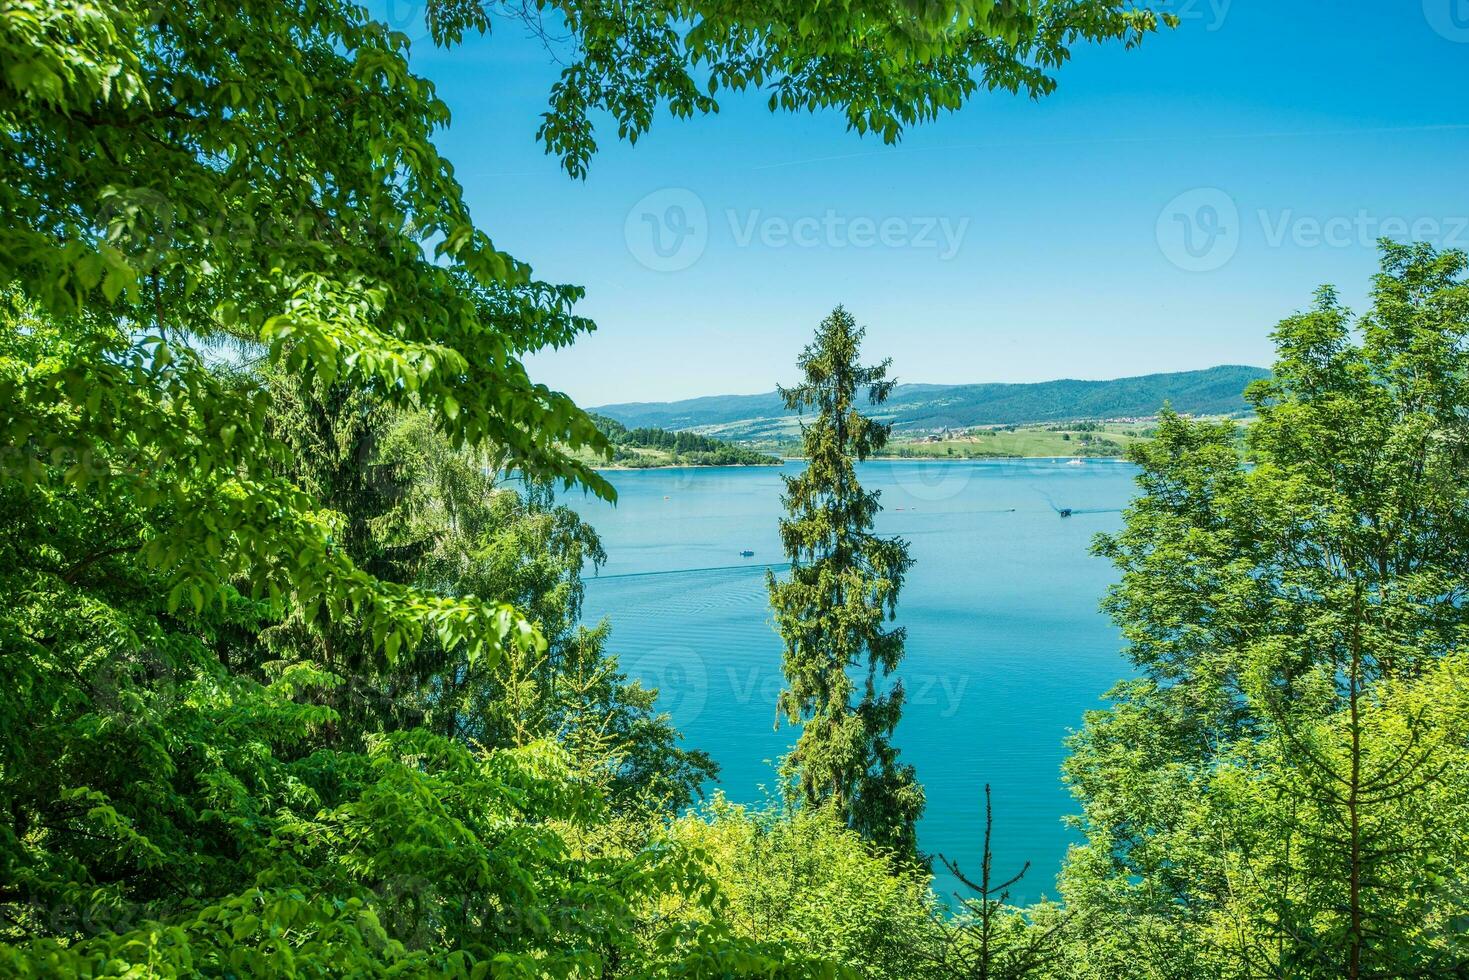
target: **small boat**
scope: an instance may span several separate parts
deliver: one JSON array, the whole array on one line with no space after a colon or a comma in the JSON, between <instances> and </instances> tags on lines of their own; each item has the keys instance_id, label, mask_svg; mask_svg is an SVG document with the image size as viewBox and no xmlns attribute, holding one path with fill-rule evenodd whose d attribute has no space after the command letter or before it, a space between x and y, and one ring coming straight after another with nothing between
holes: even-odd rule
<instances>
[{"instance_id":1,"label":"small boat","mask_svg":"<svg viewBox=\"0 0 1469 980\"><path fill-rule=\"evenodd\" d=\"M1085 465L1084 461L1078 458L1069 459L1065 465L1072 466L1083 466Z\"/></svg>"},{"instance_id":2,"label":"small boat","mask_svg":"<svg viewBox=\"0 0 1469 980\"><path fill-rule=\"evenodd\" d=\"M753 557L755 553L751 550L742 550L740 553L741 557Z\"/></svg>"},{"instance_id":3,"label":"small boat","mask_svg":"<svg viewBox=\"0 0 1469 980\"><path fill-rule=\"evenodd\" d=\"M1062 508L1058 510L1058 512L1060 517L1065 518L1069 518L1073 512L1071 508Z\"/></svg>"}]
</instances>

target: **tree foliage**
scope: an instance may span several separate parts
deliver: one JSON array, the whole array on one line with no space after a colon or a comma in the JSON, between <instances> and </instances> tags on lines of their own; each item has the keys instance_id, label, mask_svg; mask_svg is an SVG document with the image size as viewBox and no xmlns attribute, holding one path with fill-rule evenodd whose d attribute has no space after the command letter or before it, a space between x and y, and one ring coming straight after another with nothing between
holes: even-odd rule
<instances>
[{"instance_id":1,"label":"tree foliage","mask_svg":"<svg viewBox=\"0 0 1469 980\"><path fill-rule=\"evenodd\" d=\"M479 658L431 640L390 660L370 657L369 622L343 609L325 619L225 582L220 604L173 606L158 571L138 554L140 542L167 529L170 512L142 506L125 485L73 486L55 471L4 483L6 663L14 683L0 695L0 804L7 815L0 841L0 973L25 976L162 974L355 975L583 975L613 968L676 975L689 963L732 973L784 971L781 953L721 934L717 917L696 929L662 923L655 908L669 899L716 909L720 895L695 854L650 844L656 822L695 794L711 768L703 756L677 748L677 735L651 707L654 694L624 680L600 644L573 632L583 555L601 555L594 536L566 513L507 489L488 490L485 475L418 416L381 420L385 435L367 437L357 414L323 430L326 444L377 447L343 459L319 446L300 482L353 488L333 501L373 533L341 535L346 556L426 596L455 595L469 585L517 604L541 643L509 646L501 659ZM43 319L8 318L0 367L15 373L45 364L58 341ZM505 695L506 671L526 657L566 656L569 649L578 667L537 673L529 683L543 707L533 726L506 715L522 700ZM283 434L301 419L300 404L278 397L265 426ZM366 475L387 473L387 492L365 492ZM333 644L350 642L360 659L333 658Z\"/></svg>"},{"instance_id":2,"label":"tree foliage","mask_svg":"<svg viewBox=\"0 0 1469 980\"><path fill-rule=\"evenodd\" d=\"M266 3L16 0L0 8L0 469L0 641L8 680L0 699L0 966L5 975L826 976L837 965L729 927L728 900L701 854L664 833L671 812L695 798L713 766L689 749L605 649L606 630L578 627L581 571L602 555L594 534L543 496L546 482L614 494L589 461L612 448L590 416L529 377L522 359L593 328L573 311L581 289L541 281L473 223L453 168L433 143L449 109L407 65L407 39L342 0ZM774 107L838 108L855 128L895 139L901 126L955 107L979 85L1043 95L1074 42L1141 39L1159 18L1112 0L958 6L919 11L862 3L815 12L802 5L562 3L532 10L444 0L428 5L430 28L445 45L497 19L555 14L577 48L542 120L541 139L577 175L595 148L589 119L606 111L631 141L663 106L677 115L716 110L716 91L767 86ZM491 484L508 470L525 482L519 492Z\"/></svg>"},{"instance_id":3,"label":"tree foliage","mask_svg":"<svg viewBox=\"0 0 1469 980\"><path fill-rule=\"evenodd\" d=\"M616 125L618 137L636 143L661 108L676 118L719 111L719 92L765 91L770 110L838 110L857 133L873 132L893 144L905 128L957 109L981 87L1040 98L1056 89L1055 75L1077 44L1119 41L1131 47L1164 24L1176 25L1178 18L1115 0L1061 0L1040 5L989 0L879 2L851 0L816 8L796 0L757 4L736 0L660 0L635 4L570 0L532 5L519 0L484 4L471 0L432 0L429 21L439 41L457 40L465 30L487 30L500 17L511 17L546 35L561 27L570 35L570 48L537 136L573 176L584 176L596 147L593 117L603 113Z\"/></svg>"},{"instance_id":4,"label":"tree foliage","mask_svg":"<svg viewBox=\"0 0 1469 980\"><path fill-rule=\"evenodd\" d=\"M179 597L206 604L221 598L219 570L182 557L188 542L229 535L250 546L228 550L237 570L321 609L344 604L368 609L378 646L411 647L428 627L479 652L497 649L516 625L509 611L435 601L387 588L334 556L309 498L261 470L280 447L260 428L265 408L259 390L218 391L186 348L191 339L241 333L268 348L272 363L305 379L353 386L390 405L425 408L455 443L492 441L523 471L611 492L605 481L566 450L608 448L592 421L565 397L530 382L519 358L531 349L567 343L592 325L570 311L581 290L539 282L472 223L451 164L437 153L431 134L448 122L448 109L406 65L406 39L344 2L248 5L24 2L7 5L1 39L0 274L74 341L49 373L17 379L7 445L95 457L103 433L126 431L135 453L234 471L225 492L197 492L162 466L129 472L141 497L173 494L178 511L173 534L149 544ZM933 11L922 20L960 27L964 44L892 60L891 15L863 6L816 16L793 8L567 5L556 7L582 52L555 89L541 135L578 172L594 148L587 112L611 109L622 135L635 139L660 103L682 114L716 108L690 73L706 66L715 85L774 84L777 104L845 105L853 119L893 137L899 119L920 120L969 93L971 70L992 65L994 84L1040 92L1074 40L1139 39L1158 19L1116 2L1056 4L1045 18L1008 6ZM443 43L490 25L491 9L457 1L430 5L430 25ZM81 408L68 431L39 419L52 404Z\"/></svg>"},{"instance_id":5,"label":"tree foliage","mask_svg":"<svg viewBox=\"0 0 1469 980\"><path fill-rule=\"evenodd\" d=\"M786 810L776 805L760 809L733 805L720 794L698 811L681 817L672 827L673 838L706 854L728 904L722 914L735 934L778 941L781 945L819 959L846 964L860 977L902 980L930 975L924 953L936 941L935 902L925 876L871 846L829 806Z\"/></svg>"},{"instance_id":6,"label":"tree foliage","mask_svg":"<svg viewBox=\"0 0 1469 980\"><path fill-rule=\"evenodd\" d=\"M890 427L860 413L859 397L879 406L895 383L887 377L888 361L872 367L860 365L861 327L839 306L821 325L798 361L804 381L782 393L789 407L815 414L802 430L804 470L784 477L786 517L779 523L782 542L791 565L787 580L767 572L771 602L784 646L782 665L788 687L779 695L778 712L803 729L784 765L794 776L800 798L811 805L830 805L841 818L868 838L911 858L916 855L915 823L923 807L923 793L911 767L900 763L891 739L904 703L902 683L887 684L903 657L904 629L885 625L895 614L898 593L911 562L905 542L873 533L880 493L862 489L853 466L884 447ZM860 691L849 673L854 670L866 672Z\"/></svg>"},{"instance_id":7,"label":"tree foliage","mask_svg":"<svg viewBox=\"0 0 1469 980\"><path fill-rule=\"evenodd\" d=\"M993 816L990 785L984 785L984 819L979 873L971 878L955 861L940 855L943 865L963 888L957 912L951 916L936 916L942 940L929 946L929 968L935 976L968 980L1021 980L1048 975L1057 962L1065 959L1069 928L1074 926L1075 912L1060 910L1049 902L1027 912L1015 908L1010 901L1011 891L1032 868L1028 860L1006 878L995 872L993 862Z\"/></svg>"},{"instance_id":8,"label":"tree foliage","mask_svg":"<svg viewBox=\"0 0 1469 980\"><path fill-rule=\"evenodd\" d=\"M1369 312L1354 322L1329 288L1319 291L1315 308L1282 321L1275 334L1279 355L1273 377L1249 389L1259 418L1245 433L1251 465L1240 463L1231 426L1163 417L1156 441L1135 449L1141 491L1120 534L1098 538L1097 550L1117 563L1123 578L1107 600L1142 676L1115 689L1113 708L1090 716L1066 771L1082 803L1088 842L1069 862L1067 898L1107 914L1116 942L1096 945L1102 976L1125 956L1143 975L1300 976L1448 975L1465 968L1466 873L1463 648L1469 629L1469 427L1469 295L1464 254L1385 243Z\"/></svg>"}]
</instances>

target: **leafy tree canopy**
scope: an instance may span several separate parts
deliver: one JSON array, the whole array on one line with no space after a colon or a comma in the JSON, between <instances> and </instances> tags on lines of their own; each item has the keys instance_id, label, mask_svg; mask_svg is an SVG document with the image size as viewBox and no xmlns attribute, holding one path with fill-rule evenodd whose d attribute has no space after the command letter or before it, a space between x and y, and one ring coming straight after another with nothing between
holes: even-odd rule
<instances>
[{"instance_id":1,"label":"leafy tree canopy","mask_svg":"<svg viewBox=\"0 0 1469 980\"><path fill-rule=\"evenodd\" d=\"M126 472L141 496L176 494L179 518L149 550L181 597L202 604L219 600L220 570L185 547L210 537L239 541L229 560L261 587L371 610L377 642L406 647L430 627L476 648L496 648L516 626L510 611L431 601L382 587L331 552L329 530L307 519L312 502L260 470L280 448L261 428L264 409L259 389L219 390L188 350L191 342L228 335L258 346L285 372L358 387L391 405L425 408L456 444L490 439L531 476L575 481L610 496L611 486L567 451L608 448L592 421L564 396L531 382L520 360L527 351L567 343L592 325L570 311L581 290L541 282L472 223L452 167L431 141L449 110L406 64L407 40L344 1L236 5L26 0L5 6L0 42L0 276L68 334L65 354L7 390L6 445L41 442L41 451L97 455L106 433L126 433L131 453L169 462ZM553 91L541 138L578 174L594 149L589 114L608 110L629 140L647 128L659 103L679 114L713 111L718 88L770 87L775 105L845 108L853 125L896 138L899 126L957 106L977 83L1044 94L1073 42L1117 38L1133 44L1159 20L1122 2L1078 1L1045 5L980 3L916 9L862 2L814 13L804 5L565 3L549 8L570 30L579 52ZM428 6L436 39L450 44L499 16L541 17L541 6L506 8L448 0ZM51 406L68 406L68 426L42 422Z\"/></svg>"},{"instance_id":2,"label":"leafy tree canopy","mask_svg":"<svg viewBox=\"0 0 1469 980\"><path fill-rule=\"evenodd\" d=\"M850 0L817 6L798 0L756 4L743 0L663 0L635 3L567 0L545 3L432 0L427 14L433 35L441 44L459 40L466 30L487 30L501 17L511 17L541 29L547 20L569 31L573 51L554 88L538 136L573 176L585 175L595 144L593 117L605 113L616 125L618 136L633 142L648 129L660 107L679 117L718 111L720 91L765 90L770 110L833 109L843 112L850 128L896 142L904 128L958 107L980 87L1042 97L1056 88L1055 71L1067 62L1075 44L1118 40L1131 47L1174 17L1113 0L1059 0L1042 4L997 0Z\"/></svg>"},{"instance_id":3,"label":"leafy tree canopy","mask_svg":"<svg viewBox=\"0 0 1469 980\"><path fill-rule=\"evenodd\" d=\"M416 414L455 453L469 449L530 479L613 490L577 452L606 454L609 442L568 398L531 381L522 358L592 329L573 309L580 289L541 281L472 222L453 169L432 142L449 109L407 65L407 40L343 0L266 3L16 0L0 8L0 504L0 632L8 678L0 699L0 910L0 972L16 975L178 973L281 975L830 975L834 969L730 933L717 914L673 922L657 913L666 900L715 911L722 901L697 854L614 832L607 808L630 812L625 783L659 784L665 804L695 791L707 760L677 753L642 693L572 629L576 571L593 549L566 521L524 499L470 511L454 502L475 464L424 465L422 479L405 479L384 441L392 420ZM813 12L801 4L481 6L457 1L430 4L429 23L444 44L500 18L555 13L579 49L553 93L540 138L578 175L595 147L589 120L608 112L628 140L645 131L660 104L676 114L713 111L716 91L764 85L778 107L841 108L853 126L895 139L901 126L956 106L980 84L1043 95L1072 42L1116 38L1132 44L1159 22L1118 2L982 4L915 13L863 3ZM496 692L550 692L545 663L588 666L574 692L527 714ZM553 568L519 560L535 535L559 536ZM615 766L577 755L598 730L616 735ZM418 494L451 516L420 526L406 519Z\"/></svg>"},{"instance_id":4,"label":"leafy tree canopy","mask_svg":"<svg viewBox=\"0 0 1469 980\"><path fill-rule=\"evenodd\" d=\"M1469 631L1469 415L1469 260L1461 253L1385 243L1369 311L1354 318L1330 288L1318 291L1316 305L1277 326L1274 375L1249 389L1259 419L1245 433L1251 464L1241 465L1232 424L1193 423L1165 414L1156 441L1136 448L1141 494L1128 510L1123 531L1098 538L1097 551L1116 562L1122 578L1106 600L1142 676L1115 689L1112 709L1092 714L1067 765L1089 838L1068 867L1068 897L1107 916L1116 929L1110 954L1133 957L1140 946L1161 951L1146 967L1161 977L1184 962L1203 975L1377 976L1451 975L1466 968L1463 800L1466 775L1463 658Z\"/></svg>"}]
</instances>

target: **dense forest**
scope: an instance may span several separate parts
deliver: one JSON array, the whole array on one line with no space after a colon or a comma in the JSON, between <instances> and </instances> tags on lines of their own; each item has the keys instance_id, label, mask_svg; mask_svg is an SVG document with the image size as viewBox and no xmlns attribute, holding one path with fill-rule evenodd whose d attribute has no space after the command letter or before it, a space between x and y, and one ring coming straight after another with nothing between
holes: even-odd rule
<instances>
[{"instance_id":1,"label":"dense forest","mask_svg":"<svg viewBox=\"0 0 1469 980\"><path fill-rule=\"evenodd\" d=\"M18 0L0 8L0 650L0 976L247 976L1107 978L1464 976L1469 964L1469 303L1466 255L1385 242L1366 312L1349 312L1330 288L1276 328L1273 371L1249 386L1245 457L1235 425L1163 414L1153 439L1130 450L1141 475L1121 530L1095 542L1119 576L1106 601L1135 668L1072 738L1066 772L1082 840L1061 869L1058 902L1011 906L1012 869L955 868L965 899L939 897L915 828L926 794L896 742L905 635L893 620L912 561L906 543L874 531L881 500L857 482L855 464L885 448L889 365L865 363L857 320L839 307L816 328L782 404L805 415L802 471L787 476L781 537L790 565L767 581L785 677L780 719L794 737L769 806L735 806L716 792L717 768L620 668L614 623L583 624L584 579L606 560L597 532L558 500L567 489L616 498L605 470L616 440L567 397L531 380L522 359L587 333L579 287L543 282L475 225L433 137L449 110L407 65L407 40L350 4ZM1113 0L933 7L852 3L815 15L804 2L603 5L567 0L553 8L579 46L554 87L538 136L574 178L591 167L599 125L635 140L658 114L714 114L719 93L760 86L774 109L830 109L888 141L985 88L1044 96L1076 44L1138 44L1172 19ZM441 1L426 6L432 40L452 51L467 33L534 20L523 7ZM975 835L989 844L989 811L976 800Z\"/></svg>"}]
</instances>

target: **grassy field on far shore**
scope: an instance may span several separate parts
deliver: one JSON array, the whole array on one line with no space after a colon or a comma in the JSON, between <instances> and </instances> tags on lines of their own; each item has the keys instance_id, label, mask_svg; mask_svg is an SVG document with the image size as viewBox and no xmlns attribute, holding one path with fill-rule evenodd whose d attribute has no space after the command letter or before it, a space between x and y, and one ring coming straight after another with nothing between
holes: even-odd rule
<instances>
[{"instance_id":1,"label":"grassy field on far shore","mask_svg":"<svg viewBox=\"0 0 1469 980\"><path fill-rule=\"evenodd\" d=\"M1124 456L1129 445L1148 440L1155 422L1082 423L1069 426L1011 426L975 429L968 432L916 438L895 434L884 455L905 458L950 458L1073 457L1107 458Z\"/></svg>"},{"instance_id":2,"label":"grassy field on far shore","mask_svg":"<svg viewBox=\"0 0 1469 980\"><path fill-rule=\"evenodd\" d=\"M896 431L880 458L951 459L1021 458L1123 458L1131 446L1150 440L1156 429L1156 420L1085 422L984 427L935 435ZM620 445L613 463L582 454L582 458L593 465L617 468L647 468L686 465L718 465L717 461L673 454L665 449ZM733 444L741 449L788 458L799 458L802 448L797 440L782 438L778 440L753 440ZM1240 420L1240 426L1248 426L1248 420Z\"/></svg>"}]
</instances>

